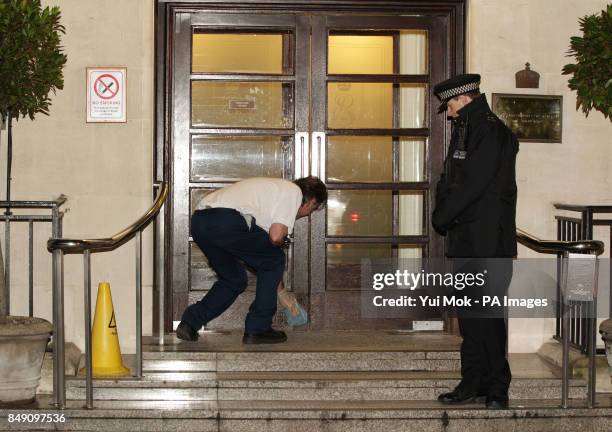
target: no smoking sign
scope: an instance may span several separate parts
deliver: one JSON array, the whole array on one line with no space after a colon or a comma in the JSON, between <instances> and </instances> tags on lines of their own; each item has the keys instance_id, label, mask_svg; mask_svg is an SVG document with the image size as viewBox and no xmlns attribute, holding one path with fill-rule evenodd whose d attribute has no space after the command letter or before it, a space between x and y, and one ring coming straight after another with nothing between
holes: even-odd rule
<instances>
[{"instance_id":1,"label":"no smoking sign","mask_svg":"<svg viewBox=\"0 0 612 432\"><path fill-rule=\"evenodd\" d=\"M114 99L118 94L120 86L118 79L114 76L110 74L105 74L96 78L94 85L94 91L96 95L100 98L105 100Z\"/></svg>"},{"instance_id":2,"label":"no smoking sign","mask_svg":"<svg viewBox=\"0 0 612 432\"><path fill-rule=\"evenodd\" d=\"M126 76L127 72L126 68L87 68L87 122L126 122Z\"/></svg>"}]
</instances>

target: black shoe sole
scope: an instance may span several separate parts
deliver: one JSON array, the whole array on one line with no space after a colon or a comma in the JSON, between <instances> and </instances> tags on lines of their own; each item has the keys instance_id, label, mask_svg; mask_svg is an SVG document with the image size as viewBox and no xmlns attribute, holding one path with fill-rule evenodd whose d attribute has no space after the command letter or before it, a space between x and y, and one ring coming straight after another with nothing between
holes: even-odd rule
<instances>
[{"instance_id":1,"label":"black shoe sole","mask_svg":"<svg viewBox=\"0 0 612 432\"><path fill-rule=\"evenodd\" d=\"M482 395L477 395L479 396L475 396L460 400L442 400L438 399L439 402L446 405L460 405L464 404L481 403L485 403L486 399L486 396Z\"/></svg>"},{"instance_id":2,"label":"black shoe sole","mask_svg":"<svg viewBox=\"0 0 612 432\"><path fill-rule=\"evenodd\" d=\"M181 335L177 333L176 336L179 339L183 341L190 342L197 342L199 338L198 337L194 338L190 336L187 336Z\"/></svg>"},{"instance_id":3,"label":"black shoe sole","mask_svg":"<svg viewBox=\"0 0 612 432\"><path fill-rule=\"evenodd\" d=\"M486 408L492 410L504 410L509 408L509 404L507 403L493 402L495 403L490 403L486 404Z\"/></svg>"},{"instance_id":4,"label":"black shoe sole","mask_svg":"<svg viewBox=\"0 0 612 432\"><path fill-rule=\"evenodd\" d=\"M176 333L176 337L181 340L189 342L194 342L198 341L199 337L198 333L194 331L193 333L188 330L190 329L185 329L177 327Z\"/></svg>"}]
</instances>

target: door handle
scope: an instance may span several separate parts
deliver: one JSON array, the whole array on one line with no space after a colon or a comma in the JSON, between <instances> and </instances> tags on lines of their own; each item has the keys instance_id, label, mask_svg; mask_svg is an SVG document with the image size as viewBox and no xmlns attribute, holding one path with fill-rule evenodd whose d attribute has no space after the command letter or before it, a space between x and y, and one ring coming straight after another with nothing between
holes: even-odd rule
<instances>
[{"instance_id":1,"label":"door handle","mask_svg":"<svg viewBox=\"0 0 612 432\"><path fill-rule=\"evenodd\" d=\"M312 149L312 167L311 174L320 178L324 183L326 180L326 136L324 132L313 132L312 135L313 148Z\"/></svg>"},{"instance_id":2,"label":"door handle","mask_svg":"<svg viewBox=\"0 0 612 432\"><path fill-rule=\"evenodd\" d=\"M295 165L295 179L307 176L309 171L309 136L308 132L296 132L295 135L294 149L295 157L294 155Z\"/></svg>"}]
</instances>

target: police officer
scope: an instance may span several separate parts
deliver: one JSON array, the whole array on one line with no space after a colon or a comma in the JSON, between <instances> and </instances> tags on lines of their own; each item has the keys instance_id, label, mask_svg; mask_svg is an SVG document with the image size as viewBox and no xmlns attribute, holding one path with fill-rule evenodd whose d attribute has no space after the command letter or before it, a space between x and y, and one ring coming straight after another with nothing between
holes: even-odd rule
<instances>
[{"instance_id":1,"label":"police officer","mask_svg":"<svg viewBox=\"0 0 612 432\"><path fill-rule=\"evenodd\" d=\"M517 253L515 220L517 191L515 176L515 162L519 141L491 110L484 95L479 92L480 74L462 74L444 81L434 87L434 92L441 102L439 113L445 111L454 124L444 171L436 187L436 205L432 217L432 224L437 232L447 236L446 256L455 260L455 269L470 261L472 270L482 269L484 263L496 261L501 257L508 264L496 265L488 287L498 293L506 291L510 280L512 259ZM483 309L473 313L458 313L460 332L463 338L461 349L461 381L452 392L441 394L437 399L446 404L458 404L486 400L486 407L494 409L507 408L511 374L506 355L506 326L503 315L488 315Z\"/></svg>"}]
</instances>

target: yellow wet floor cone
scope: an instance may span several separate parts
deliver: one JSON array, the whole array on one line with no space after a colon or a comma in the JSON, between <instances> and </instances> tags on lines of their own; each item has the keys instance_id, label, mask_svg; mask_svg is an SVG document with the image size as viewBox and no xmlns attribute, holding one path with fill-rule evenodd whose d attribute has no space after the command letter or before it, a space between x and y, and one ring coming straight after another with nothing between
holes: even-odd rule
<instances>
[{"instance_id":1,"label":"yellow wet floor cone","mask_svg":"<svg viewBox=\"0 0 612 432\"><path fill-rule=\"evenodd\" d=\"M98 288L95 313L92 331L92 368L94 377L116 377L125 376L130 374L130 370L123 365L118 337L117 328L109 282L100 282ZM79 372L80 376L85 374L85 370L83 367Z\"/></svg>"}]
</instances>

